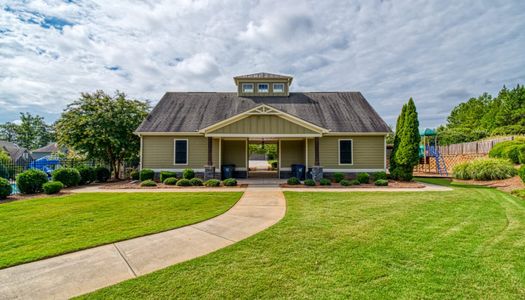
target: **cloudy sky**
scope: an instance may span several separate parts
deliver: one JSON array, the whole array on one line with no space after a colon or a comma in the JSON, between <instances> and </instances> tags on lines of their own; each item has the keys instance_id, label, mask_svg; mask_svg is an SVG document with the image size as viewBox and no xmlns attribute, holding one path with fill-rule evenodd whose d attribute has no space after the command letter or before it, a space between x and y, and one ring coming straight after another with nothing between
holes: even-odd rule
<instances>
[{"instance_id":1,"label":"cloudy sky","mask_svg":"<svg viewBox=\"0 0 525 300\"><path fill-rule=\"evenodd\" d=\"M13 121L21 111L44 115L49 122L56 120L66 105L77 98L81 92L102 89L110 92L117 89L126 92L130 97L157 102L166 91L234 91L233 76L261 71L294 75L293 91L361 91L388 123L393 124L403 102L413 96L418 107L422 126L429 127L443 123L451 108L458 103L483 92L496 93L504 85L525 84L525 0L423 1L327 1L250 1L246 0L232 1L122 1L0 1L0 122Z\"/></svg>"}]
</instances>

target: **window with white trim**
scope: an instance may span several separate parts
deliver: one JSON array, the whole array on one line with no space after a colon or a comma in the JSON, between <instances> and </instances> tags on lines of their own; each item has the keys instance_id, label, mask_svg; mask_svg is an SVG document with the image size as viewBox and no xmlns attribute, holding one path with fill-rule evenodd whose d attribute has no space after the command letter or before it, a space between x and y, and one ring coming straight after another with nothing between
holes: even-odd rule
<instances>
[{"instance_id":1,"label":"window with white trim","mask_svg":"<svg viewBox=\"0 0 525 300\"><path fill-rule=\"evenodd\" d=\"M247 93L253 93L254 91L254 85L251 83L243 83L242 86L242 92Z\"/></svg>"},{"instance_id":2,"label":"window with white trim","mask_svg":"<svg viewBox=\"0 0 525 300\"><path fill-rule=\"evenodd\" d=\"M284 93L284 84L282 83L274 83L273 86L273 92L276 93Z\"/></svg>"},{"instance_id":3,"label":"window with white trim","mask_svg":"<svg viewBox=\"0 0 525 300\"><path fill-rule=\"evenodd\" d=\"M261 93L268 93L269 91L269 84L265 83L259 83L258 86L258 92Z\"/></svg>"},{"instance_id":4,"label":"window with white trim","mask_svg":"<svg viewBox=\"0 0 525 300\"><path fill-rule=\"evenodd\" d=\"M188 140L184 139L175 139L174 142L174 164L177 165L187 165L188 163Z\"/></svg>"},{"instance_id":5,"label":"window with white trim","mask_svg":"<svg viewBox=\"0 0 525 300\"><path fill-rule=\"evenodd\" d=\"M351 164L353 163L352 150L353 144L352 140L348 139L349 140L339 140L339 164Z\"/></svg>"}]
</instances>

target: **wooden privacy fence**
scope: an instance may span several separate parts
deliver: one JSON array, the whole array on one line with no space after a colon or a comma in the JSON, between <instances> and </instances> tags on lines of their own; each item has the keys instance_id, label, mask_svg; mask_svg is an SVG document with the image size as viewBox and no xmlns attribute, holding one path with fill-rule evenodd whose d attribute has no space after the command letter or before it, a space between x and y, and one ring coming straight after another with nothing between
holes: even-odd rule
<instances>
[{"instance_id":1,"label":"wooden privacy fence","mask_svg":"<svg viewBox=\"0 0 525 300\"><path fill-rule=\"evenodd\" d=\"M513 140L516 138L513 136L511 137L504 137L487 140L465 143L445 145L446 146L438 146L439 151L441 156L450 155L460 155L481 154L485 155L489 153L492 148L498 143L505 141Z\"/></svg>"}]
</instances>

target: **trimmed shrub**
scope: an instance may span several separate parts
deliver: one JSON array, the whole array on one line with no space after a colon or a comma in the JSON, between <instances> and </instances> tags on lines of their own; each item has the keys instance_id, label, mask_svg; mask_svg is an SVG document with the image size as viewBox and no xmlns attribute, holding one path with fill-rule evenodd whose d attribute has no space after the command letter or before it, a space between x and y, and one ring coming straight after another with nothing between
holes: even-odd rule
<instances>
[{"instance_id":1,"label":"trimmed shrub","mask_svg":"<svg viewBox=\"0 0 525 300\"><path fill-rule=\"evenodd\" d=\"M377 180L373 183L377 186L388 186L388 180L384 179L379 179Z\"/></svg>"},{"instance_id":2,"label":"trimmed shrub","mask_svg":"<svg viewBox=\"0 0 525 300\"><path fill-rule=\"evenodd\" d=\"M162 182L166 185L176 185L177 181L178 181L177 178L173 177L169 177L167 178Z\"/></svg>"},{"instance_id":3,"label":"trimmed shrub","mask_svg":"<svg viewBox=\"0 0 525 300\"><path fill-rule=\"evenodd\" d=\"M95 168L87 166L81 166L77 168L77 169L80 175L80 179L79 184L82 185L88 184L95 181L96 179L96 175Z\"/></svg>"},{"instance_id":4,"label":"trimmed shrub","mask_svg":"<svg viewBox=\"0 0 525 300\"><path fill-rule=\"evenodd\" d=\"M139 179L140 177L140 181L153 180L155 175L154 171L150 169L142 169L140 172Z\"/></svg>"},{"instance_id":5,"label":"trimmed shrub","mask_svg":"<svg viewBox=\"0 0 525 300\"><path fill-rule=\"evenodd\" d=\"M519 176L524 183L525 183L525 165L522 165L519 170L518 173Z\"/></svg>"},{"instance_id":6,"label":"trimmed shrub","mask_svg":"<svg viewBox=\"0 0 525 300\"><path fill-rule=\"evenodd\" d=\"M132 172L131 170L130 177L133 180L138 180L140 179L140 175L139 171L135 170L133 170Z\"/></svg>"},{"instance_id":7,"label":"trimmed shrub","mask_svg":"<svg viewBox=\"0 0 525 300\"><path fill-rule=\"evenodd\" d=\"M3 178L0 178L0 199L6 199L12 192L12 187L8 180Z\"/></svg>"},{"instance_id":8,"label":"trimmed shrub","mask_svg":"<svg viewBox=\"0 0 525 300\"><path fill-rule=\"evenodd\" d=\"M461 163L454 166L453 169L453 174L454 178L466 180L472 179L470 172L468 169L470 164L469 162L464 162L466 163Z\"/></svg>"},{"instance_id":9,"label":"trimmed shrub","mask_svg":"<svg viewBox=\"0 0 525 300\"><path fill-rule=\"evenodd\" d=\"M223 181L223 184L226 186L236 186L237 184L237 180L233 178L228 178Z\"/></svg>"},{"instance_id":10,"label":"trimmed shrub","mask_svg":"<svg viewBox=\"0 0 525 300\"><path fill-rule=\"evenodd\" d=\"M141 181L141 186L144 187L153 187L157 186L157 183L154 181L149 179L147 180L146 180L142 182Z\"/></svg>"},{"instance_id":11,"label":"trimmed shrub","mask_svg":"<svg viewBox=\"0 0 525 300\"><path fill-rule=\"evenodd\" d=\"M339 183L340 183L341 180L345 179L345 175L344 174L340 172L337 172L333 174L333 178L334 182Z\"/></svg>"},{"instance_id":12,"label":"trimmed shrub","mask_svg":"<svg viewBox=\"0 0 525 300\"><path fill-rule=\"evenodd\" d=\"M62 182L58 181L50 181L44 184L43 185L43 189L44 193L49 194L55 194L59 192L60 192L61 189L64 188L64 184Z\"/></svg>"},{"instance_id":13,"label":"trimmed shrub","mask_svg":"<svg viewBox=\"0 0 525 300\"><path fill-rule=\"evenodd\" d=\"M387 172L377 172L373 174L374 180L387 180L388 178L387 174L385 173Z\"/></svg>"},{"instance_id":14,"label":"trimmed shrub","mask_svg":"<svg viewBox=\"0 0 525 300\"><path fill-rule=\"evenodd\" d=\"M305 179L304 181L304 185L309 186L314 186L316 185L315 180L311 179Z\"/></svg>"},{"instance_id":15,"label":"trimmed shrub","mask_svg":"<svg viewBox=\"0 0 525 300\"><path fill-rule=\"evenodd\" d=\"M184 179L188 179L188 180L193 178L195 177L195 173L193 169L189 168L185 169L184 168L182 176Z\"/></svg>"},{"instance_id":16,"label":"trimmed shrub","mask_svg":"<svg viewBox=\"0 0 525 300\"><path fill-rule=\"evenodd\" d=\"M78 170L73 168L61 168L52 172L52 180L61 182L65 187L69 187L76 186L78 185L81 179L81 176Z\"/></svg>"},{"instance_id":17,"label":"trimmed shrub","mask_svg":"<svg viewBox=\"0 0 525 300\"><path fill-rule=\"evenodd\" d=\"M356 178L360 183L364 184L369 183L370 179L370 177L368 173L359 173Z\"/></svg>"},{"instance_id":18,"label":"trimmed shrub","mask_svg":"<svg viewBox=\"0 0 525 300\"><path fill-rule=\"evenodd\" d=\"M160 174L160 181L163 182L168 178L176 178L177 176L176 172L168 171L161 171Z\"/></svg>"},{"instance_id":19,"label":"trimmed shrub","mask_svg":"<svg viewBox=\"0 0 525 300\"><path fill-rule=\"evenodd\" d=\"M287 179L287 184L290 185L296 185L300 184L300 180L296 177L291 177Z\"/></svg>"},{"instance_id":20,"label":"trimmed shrub","mask_svg":"<svg viewBox=\"0 0 525 300\"><path fill-rule=\"evenodd\" d=\"M184 178L179 180L178 180L176 184L178 186L191 186L191 183L189 179Z\"/></svg>"},{"instance_id":21,"label":"trimmed shrub","mask_svg":"<svg viewBox=\"0 0 525 300\"><path fill-rule=\"evenodd\" d=\"M204 186L209 187L219 187L220 185L220 180L216 179L210 179L205 182L204 181Z\"/></svg>"},{"instance_id":22,"label":"trimmed shrub","mask_svg":"<svg viewBox=\"0 0 525 300\"><path fill-rule=\"evenodd\" d=\"M319 185L326 186L331 185L331 181L330 180L326 178L321 178L323 179L320 179L319 183L321 184Z\"/></svg>"},{"instance_id":23,"label":"trimmed shrub","mask_svg":"<svg viewBox=\"0 0 525 300\"><path fill-rule=\"evenodd\" d=\"M348 180L344 179L339 182L342 186L347 186L351 185L351 182Z\"/></svg>"},{"instance_id":24,"label":"trimmed shrub","mask_svg":"<svg viewBox=\"0 0 525 300\"><path fill-rule=\"evenodd\" d=\"M273 161L272 163L271 161L271 168L273 169L277 169L278 167L278 162L277 161Z\"/></svg>"},{"instance_id":25,"label":"trimmed shrub","mask_svg":"<svg viewBox=\"0 0 525 300\"><path fill-rule=\"evenodd\" d=\"M95 168L96 177L96 181L99 182L106 182L110 179L111 175L111 173L109 169L105 167L100 166Z\"/></svg>"},{"instance_id":26,"label":"trimmed shrub","mask_svg":"<svg viewBox=\"0 0 525 300\"><path fill-rule=\"evenodd\" d=\"M466 179L468 178L478 180L493 180L504 179L512 177L516 175L517 171L509 160L497 158L480 158L466 163L466 166L461 165L459 168L454 168L454 177L460 179Z\"/></svg>"},{"instance_id":27,"label":"trimmed shrub","mask_svg":"<svg viewBox=\"0 0 525 300\"><path fill-rule=\"evenodd\" d=\"M412 167L402 166L397 166L396 169L393 170L391 174L391 178L402 181L411 181L413 177L413 171Z\"/></svg>"},{"instance_id":28,"label":"trimmed shrub","mask_svg":"<svg viewBox=\"0 0 525 300\"><path fill-rule=\"evenodd\" d=\"M360 180L354 179L350 181L350 185L359 185L362 184L358 181Z\"/></svg>"},{"instance_id":29,"label":"trimmed shrub","mask_svg":"<svg viewBox=\"0 0 525 300\"><path fill-rule=\"evenodd\" d=\"M497 143L491 150L489 153L489 157L494 158L504 158L508 159L515 164L525 163L525 139L519 138L514 140Z\"/></svg>"},{"instance_id":30,"label":"trimmed shrub","mask_svg":"<svg viewBox=\"0 0 525 300\"><path fill-rule=\"evenodd\" d=\"M193 178L189 180L191 181L190 182L192 186L203 186L203 181L199 178Z\"/></svg>"},{"instance_id":31,"label":"trimmed shrub","mask_svg":"<svg viewBox=\"0 0 525 300\"><path fill-rule=\"evenodd\" d=\"M17 176L16 181L17 186L21 193L28 194L32 194L42 192L42 185L48 181L48 177L46 173L40 170L31 169L21 173Z\"/></svg>"}]
</instances>

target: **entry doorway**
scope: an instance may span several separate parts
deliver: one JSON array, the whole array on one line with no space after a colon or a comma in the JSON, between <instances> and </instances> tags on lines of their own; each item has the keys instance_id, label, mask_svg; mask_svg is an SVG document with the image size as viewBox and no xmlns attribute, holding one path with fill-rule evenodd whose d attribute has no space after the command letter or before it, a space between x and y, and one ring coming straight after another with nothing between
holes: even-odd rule
<instances>
[{"instance_id":1,"label":"entry doorway","mask_svg":"<svg viewBox=\"0 0 525 300\"><path fill-rule=\"evenodd\" d=\"M248 178L279 178L279 157L278 140L274 139L249 139L248 144Z\"/></svg>"}]
</instances>

